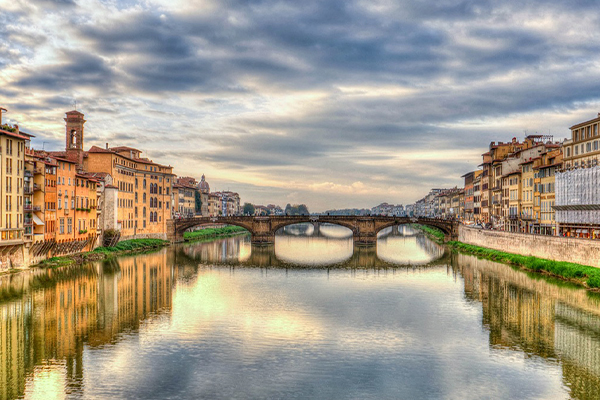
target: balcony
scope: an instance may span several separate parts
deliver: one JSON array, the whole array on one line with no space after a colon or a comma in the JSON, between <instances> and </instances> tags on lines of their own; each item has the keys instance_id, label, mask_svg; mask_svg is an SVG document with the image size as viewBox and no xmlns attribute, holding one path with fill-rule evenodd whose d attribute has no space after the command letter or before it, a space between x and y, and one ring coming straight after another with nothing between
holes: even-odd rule
<instances>
[{"instance_id":1,"label":"balcony","mask_svg":"<svg viewBox=\"0 0 600 400\"><path fill-rule=\"evenodd\" d=\"M27 177L33 177L33 175L32 171L28 170L25 170L24 172L24 176Z\"/></svg>"},{"instance_id":2,"label":"balcony","mask_svg":"<svg viewBox=\"0 0 600 400\"><path fill-rule=\"evenodd\" d=\"M515 220L519 219L519 215L515 214L511 214L510 216L509 214L509 219L511 220Z\"/></svg>"},{"instance_id":3,"label":"balcony","mask_svg":"<svg viewBox=\"0 0 600 400\"><path fill-rule=\"evenodd\" d=\"M25 211L32 211L33 207L34 206L30 203L25 203L23 207Z\"/></svg>"},{"instance_id":4,"label":"balcony","mask_svg":"<svg viewBox=\"0 0 600 400\"><path fill-rule=\"evenodd\" d=\"M25 218L24 221L24 226L32 226L33 224L33 219L31 218Z\"/></svg>"},{"instance_id":5,"label":"balcony","mask_svg":"<svg viewBox=\"0 0 600 400\"><path fill-rule=\"evenodd\" d=\"M44 172L44 168L43 164L42 166L40 166L39 165L34 168L34 174L43 174Z\"/></svg>"},{"instance_id":6,"label":"balcony","mask_svg":"<svg viewBox=\"0 0 600 400\"><path fill-rule=\"evenodd\" d=\"M64 215L69 215L69 211L70 212L68 208L65 208L64 211Z\"/></svg>"},{"instance_id":7,"label":"balcony","mask_svg":"<svg viewBox=\"0 0 600 400\"><path fill-rule=\"evenodd\" d=\"M33 189L32 187L27 185L28 186L24 186L23 189L25 195L29 195L33 194Z\"/></svg>"},{"instance_id":8,"label":"balcony","mask_svg":"<svg viewBox=\"0 0 600 400\"><path fill-rule=\"evenodd\" d=\"M35 183L33 185L33 190L36 191L42 190L41 186Z\"/></svg>"},{"instance_id":9,"label":"balcony","mask_svg":"<svg viewBox=\"0 0 600 400\"><path fill-rule=\"evenodd\" d=\"M32 210L35 211L39 212L43 210L42 209L40 205L33 205Z\"/></svg>"}]
</instances>

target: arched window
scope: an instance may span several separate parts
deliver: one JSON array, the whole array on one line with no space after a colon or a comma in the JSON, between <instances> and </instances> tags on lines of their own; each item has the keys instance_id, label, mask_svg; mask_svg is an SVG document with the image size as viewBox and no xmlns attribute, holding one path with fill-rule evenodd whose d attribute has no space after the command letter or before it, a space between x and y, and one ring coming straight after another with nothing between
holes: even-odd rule
<instances>
[{"instance_id":1,"label":"arched window","mask_svg":"<svg viewBox=\"0 0 600 400\"><path fill-rule=\"evenodd\" d=\"M146 189L146 179L143 179L143 189Z\"/></svg>"},{"instance_id":2,"label":"arched window","mask_svg":"<svg viewBox=\"0 0 600 400\"><path fill-rule=\"evenodd\" d=\"M157 212L154 212L154 222L158 222L157 216Z\"/></svg>"},{"instance_id":3,"label":"arched window","mask_svg":"<svg viewBox=\"0 0 600 400\"><path fill-rule=\"evenodd\" d=\"M143 214L143 218L146 218L146 207L143 207L143 213L142 216Z\"/></svg>"},{"instance_id":4,"label":"arched window","mask_svg":"<svg viewBox=\"0 0 600 400\"><path fill-rule=\"evenodd\" d=\"M153 222L153 214L154 213L150 212L150 222Z\"/></svg>"},{"instance_id":5,"label":"arched window","mask_svg":"<svg viewBox=\"0 0 600 400\"><path fill-rule=\"evenodd\" d=\"M146 203L146 193L143 193L143 203Z\"/></svg>"}]
</instances>

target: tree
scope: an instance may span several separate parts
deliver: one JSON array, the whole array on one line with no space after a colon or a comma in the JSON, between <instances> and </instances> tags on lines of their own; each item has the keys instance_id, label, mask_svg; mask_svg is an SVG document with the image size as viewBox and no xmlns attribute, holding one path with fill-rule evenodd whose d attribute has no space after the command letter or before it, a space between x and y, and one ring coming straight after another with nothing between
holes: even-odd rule
<instances>
[{"instance_id":1,"label":"tree","mask_svg":"<svg viewBox=\"0 0 600 400\"><path fill-rule=\"evenodd\" d=\"M309 215L309 212L307 207L305 204L301 204L297 207L297 211L299 215Z\"/></svg>"},{"instance_id":2,"label":"tree","mask_svg":"<svg viewBox=\"0 0 600 400\"><path fill-rule=\"evenodd\" d=\"M255 207L250 203L245 203L243 207L243 211L244 215L254 215L255 211Z\"/></svg>"},{"instance_id":3,"label":"tree","mask_svg":"<svg viewBox=\"0 0 600 400\"><path fill-rule=\"evenodd\" d=\"M287 215L293 215L292 206L288 203L285 208L284 214Z\"/></svg>"}]
</instances>

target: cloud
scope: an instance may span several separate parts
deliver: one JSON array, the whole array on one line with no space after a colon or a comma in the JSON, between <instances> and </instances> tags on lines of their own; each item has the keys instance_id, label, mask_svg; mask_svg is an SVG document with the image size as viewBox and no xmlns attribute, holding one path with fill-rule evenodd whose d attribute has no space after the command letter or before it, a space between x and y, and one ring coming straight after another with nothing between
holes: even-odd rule
<instances>
[{"instance_id":1,"label":"cloud","mask_svg":"<svg viewBox=\"0 0 600 400\"><path fill-rule=\"evenodd\" d=\"M33 133L61 143L63 114L75 100L86 115L87 145L122 144L140 147L157 161L175 165L176 171L189 176L205 170L214 183L241 187L244 200L260 203L286 202L289 195L318 209L355 205L365 207L379 201L406 203L422 196L429 186L457 186L463 173L476 167L488 143L523 135L523 130L551 132L562 138L568 135L567 127L595 115L599 96L600 31L593 1L514 2L345 0L316 1L168 1L156 0L0 2L5 11L0 18L0 103L9 109L11 119L32 128ZM362 182L365 186L350 202L340 192L352 189L353 182ZM325 184L322 196L315 197L311 185Z\"/></svg>"}]
</instances>

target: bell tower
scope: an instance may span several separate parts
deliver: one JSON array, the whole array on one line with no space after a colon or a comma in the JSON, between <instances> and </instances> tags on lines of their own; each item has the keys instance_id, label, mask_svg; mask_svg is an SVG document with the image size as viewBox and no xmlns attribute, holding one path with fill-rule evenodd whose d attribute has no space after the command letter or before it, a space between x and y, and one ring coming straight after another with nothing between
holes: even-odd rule
<instances>
[{"instance_id":1,"label":"bell tower","mask_svg":"<svg viewBox=\"0 0 600 400\"><path fill-rule=\"evenodd\" d=\"M66 113L66 118L64 119L66 123L66 148L67 158L73 161L77 162L79 171L83 166L83 148L84 126L85 121L84 118L84 114L74 110Z\"/></svg>"}]
</instances>

